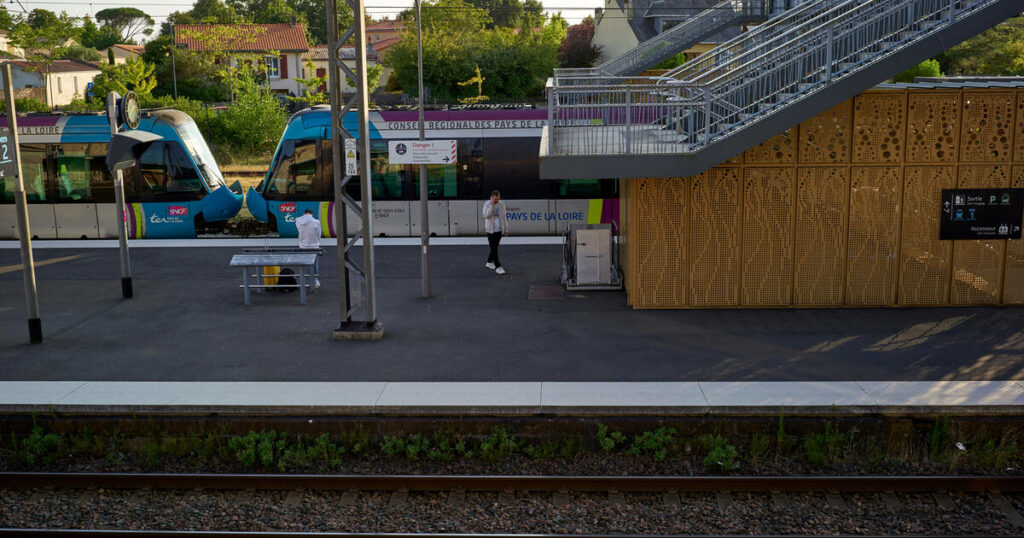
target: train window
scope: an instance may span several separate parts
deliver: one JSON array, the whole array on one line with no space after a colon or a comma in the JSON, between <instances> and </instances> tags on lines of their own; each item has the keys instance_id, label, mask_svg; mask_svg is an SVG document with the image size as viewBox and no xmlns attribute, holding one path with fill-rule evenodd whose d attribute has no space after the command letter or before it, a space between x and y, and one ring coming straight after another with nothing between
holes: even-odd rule
<instances>
[{"instance_id":1,"label":"train window","mask_svg":"<svg viewBox=\"0 0 1024 538\"><path fill-rule=\"evenodd\" d=\"M485 194L498 189L506 199L537 199L550 198L554 193L554 182L540 181L539 176L539 139L535 137L525 137L521 138L484 138L484 179L482 187Z\"/></svg>"},{"instance_id":2,"label":"train window","mask_svg":"<svg viewBox=\"0 0 1024 538\"><path fill-rule=\"evenodd\" d=\"M107 169L105 161L106 151L106 143L83 143L79 144L60 144L52 146L58 200L63 201L96 202L114 203L113 180Z\"/></svg>"},{"instance_id":3,"label":"train window","mask_svg":"<svg viewBox=\"0 0 1024 538\"><path fill-rule=\"evenodd\" d=\"M139 155L135 176L134 186L131 190L140 201L163 200L187 200L196 199L204 190L202 181L183 148L177 142L153 142Z\"/></svg>"},{"instance_id":4,"label":"train window","mask_svg":"<svg viewBox=\"0 0 1024 538\"><path fill-rule=\"evenodd\" d=\"M483 176L484 164L483 140L478 138L459 139L457 172L458 180L458 197L464 199L476 199L481 197L483 192L481 185Z\"/></svg>"},{"instance_id":5,"label":"train window","mask_svg":"<svg viewBox=\"0 0 1024 538\"><path fill-rule=\"evenodd\" d=\"M373 198L381 200L401 200L403 196L404 182L412 182L414 178L405 165L393 165L389 163L387 147L387 141L374 139L371 143L371 166L373 186ZM410 192L418 192L411 184Z\"/></svg>"},{"instance_id":6,"label":"train window","mask_svg":"<svg viewBox=\"0 0 1024 538\"><path fill-rule=\"evenodd\" d=\"M452 198L456 197L458 193L457 184L457 165L442 165L434 164L427 166L428 199L437 199Z\"/></svg>"},{"instance_id":7,"label":"train window","mask_svg":"<svg viewBox=\"0 0 1024 538\"><path fill-rule=\"evenodd\" d=\"M20 144L21 165L27 201L32 202L46 201L47 187L49 176L47 169L46 146L42 144ZM12 185L8 190L14 190Z\"/></svg>"},{"instance_id":8,"label":"train window","mask_svg":"<svg viewBox=\"0 0 1024 538\"><path fill-rule=\"evenodd\" d=\"M283 144L266 192L270 195L282 195L288 199L321 198L322 185L316 181L318 175L317 164L317 149L318 144L316 140L303 140L299 141L287 141Z\"/></svg>"},{"instance_id":9,"label":"train window","mask_svg":"<svg viewBox=\"0 0 1024 538\"><path fill-rule=\"evenodd\" d=\"M580 179L578 180L559 180L559 196L565 198L599 198L604 197L604 190L602 180L592 179Z\"/></svg>"}]
</instances>

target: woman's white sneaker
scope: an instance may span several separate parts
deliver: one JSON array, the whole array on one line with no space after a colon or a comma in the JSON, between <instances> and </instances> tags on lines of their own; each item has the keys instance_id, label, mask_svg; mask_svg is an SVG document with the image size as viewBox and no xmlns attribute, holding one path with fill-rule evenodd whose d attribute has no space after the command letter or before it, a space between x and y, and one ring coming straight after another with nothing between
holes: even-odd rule
<instances>
[{"instance_id":1,"label":"woman's white sneaker","mask_svg":"<svg viewBox=\"0 0 1024 538\"><path fill-rule=\"evenodd\" d=\"M496 274L501 275L507 274L503 267L497 267L496 272Z\"/></svg>"}]
</instances>

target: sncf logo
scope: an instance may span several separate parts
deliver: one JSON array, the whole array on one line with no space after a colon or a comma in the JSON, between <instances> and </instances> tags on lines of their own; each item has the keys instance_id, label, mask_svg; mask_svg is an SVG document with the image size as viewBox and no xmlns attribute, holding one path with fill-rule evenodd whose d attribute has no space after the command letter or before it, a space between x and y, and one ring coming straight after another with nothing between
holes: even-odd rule
<instances>
[{"instance_id":1,"label":"sncf logo","mask_svg":"<svg viewBox=\"0 0 1024 538\"><path fill-rule=\"evenodd\" d=\"M184 206L178 206L172 205L168 207L168 216L184 216L188 215L188 208Z\"/></svg>"},{"instance_id":2,"label":"sncf logo","mask_svg":"<svg viewBox=\"0 0 1024 538\"><path fill-rule=\"evenodd\" d=\"M283 213L292 213L296 212L296 204L294 203L279 204L279 211Z\"/></svg>"}]
</instances>

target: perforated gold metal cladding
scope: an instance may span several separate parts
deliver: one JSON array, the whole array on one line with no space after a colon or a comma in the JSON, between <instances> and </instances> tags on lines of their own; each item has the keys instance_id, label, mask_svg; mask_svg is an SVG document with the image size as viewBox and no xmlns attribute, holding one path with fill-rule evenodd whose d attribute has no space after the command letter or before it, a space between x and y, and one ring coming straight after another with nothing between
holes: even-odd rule
<instances>
[{"instance_id":1,"label":"perforated gold metal cladding","mask_svg":"<svg viewBox=\"0 0 1024 538\"><path fill-rule=\"evenodd\" d=\"M793 128L771 138L747 150L743 155L743 163L748 164L788 164L795 163L796 157L796 150L794 142L797 129Z\"/></svg>"},{"instance_id":2,"label":"perforated gold metal cladding","mask_svg":"<svg viewBox=\"0 0 1024 538\"><path fill-rule=\"evenodd\" d=\"M844 166L799 168L796 207L793 304L803 306L833 306L842 304L845 267L845 249L848 231L847 227L849 183L848 168Z\"/></svg>"},{"instance_id":3,"label":"perforated gold metal cladding","mask_svg":"<svg viewBox=\"0 0 1024 538\"><path fill-rule=\"evenodd\" d=\"M1009 304L1024 304L1024 238L1017 240L1008 240L1006 246L1003 295L1002 302ZM1012 168L1012 179L1011 188L1024 188L1024 165L1017 165Z\"/></svg>"},{"instance_id":4,"label":"perforated gold metal cladding","mask_svg":"<svg viewBox=\"0 0 1024 538\"><path fill-rule=\"evenodd\" d=\"M632 305L643 308L883 305L1024 304L1024 240L997 241L939 240L942 188L1024 187L1024 89L971 89L957 90L870 91L747 150L744 154L693 178L628 180L626 207L627 287Z\"/></svg>"},{"instance_id":5,"label":"perforated gold metal cladding","mask_svg":"<svg viewBox=\"0 0 1024 538\"><path fill-rule=\"evenodd\" d=\"M1018 91L1016 96L1017 102L1015 118L1014 141L1014 161L1020 162L1024 162L1024 92Z\"/></svg>"},{"instance_id":6,"label":"perforated gold metal cladding","mask_svg":"<svg viewBox=\"0 0 1024 538\"><path fill-rule=\"evenodd\" d=\"M816 163L831 164L848 162L850 158L850 141L851 101L847 101L802 123L799 127L799 161L805 164Z\"/></svg>"},{"instance_id":7,"label":"perforated gold metal cladding","mask_svg":"<svg viewBox=\"0 0 1024 538\"><path fill-rule=\"evenodd\" d=\"M910 92L908 106L907 163L949 163L956 162L959 136L961 93L943 92Z\"/></svg>"},{"instance_id":8,"label":"perforated gold metal cladding","mask_svg":"<svg viewBox=\"0 0 1024 538\"><path fill-rule=\"evenodd\" d=\"M734 306L738 304L739 277L739 254L741 194L741 167L718 167L691 178L691 231L689 244L690 264L690 305L699 307L722 306Z\"/></svg>"},{"instance_id":9,"label":"perforated gold metal cladding","mask_svg":"<svg viewBox=\"0 0 1024 538\"><path fill-rule=\"evenodd\" d=\"M954 304L997 304L1000 300L1005 240L962 240L953 242L953 267L950 302ZM961 165L959 171L958 188L996 188L1009 186L1009 167L1004 165Z\"/></svg>"},{"instance_id":10,"label":"perforated gold metal cladding","mask_svg":"<svg viewBox=\"0 0 1024 538\"><path fill-rule=\"evenodd\" d=\"M903 92L898 93L871 93L858 96L854 99L853 126L853 162L862 163L902 163L904 158L904 141L906 137L906 109L907 95Z\"/></svg>"},{"instance_id":11,"label":"perforated gold metal cladding","mask_svg":"<svg viewBox=\"0 0 1024 538\"><path fill-rule=\"evenodd\" d=\"M902 220L900 277L898 303L908 305L938 305L948 303L952 254L952 242L939 240L938 232L941 213L941 190L956 188L956 166L907 166L904 171L903 205L905 209Z\"/></svg>"},{"instance_id":12,"label":"perforated gold metal cladding","mask_svg":"<svg viewBox=\"0 0 1024 538\"><path fill-rule=\"evenodd\" d=\"M1011 142L1015 101L1014 93L968 93L964 95L961 136L960 162L1009 162L1012 154Z\"/></svg>"},{"instance_id":13,"label":"perforated gold metal cladding","mask_svg":"<svg viewBox=\"0 0 1024 538\"><path fill-rule=\"evenodd\" d=\"M794 194L794 168L764 167L760 168L746 168L743 187L742 270L741 304L747 306L777 306L790 305L792 298L792 289Z\"/></svg>"},{"instance_id":14,"label":"perforated gold metal cladding","mask_svg":"<svg viewBox=\"0 0 1024 538\"><path fill-rule=\"evenodd\" d=\"M846 291L846 305L888 305L895 303L895 293L897 258L900 217L901 167L859 167L852 170L850 194L850 212Z\"/></svg>"},{"instance_id":15,"label":"perforated gold metal cladding","mask_svg":"<svg viewBox=\"0 0 1024 538\"><path fill-rule=\"evenodd\" d=\"M638 205L643 208L642 219L636 229L638 243L654 248L645 248L637 253L638 286L644 291L634 299L636 307L652 307L686 304L687 257L688 223L688 179L644 179L636 182L638 187L635 193Z\"/></svg>"}]
</instances>

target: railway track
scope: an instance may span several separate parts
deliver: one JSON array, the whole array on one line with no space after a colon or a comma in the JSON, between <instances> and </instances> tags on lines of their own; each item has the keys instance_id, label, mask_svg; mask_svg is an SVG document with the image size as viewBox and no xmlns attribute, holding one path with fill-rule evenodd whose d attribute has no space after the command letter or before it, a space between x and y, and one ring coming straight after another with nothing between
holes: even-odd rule
<instances>
[{"instance_id":1,"label":"railway track","mask_svg":"<svg viewBox=\"0 0 1024 538\"><path fill-rule=\"evenodd\" d=\"M357 475L86 473L0 473L0 525L0 536L76 535L105 536L328 536L401 538L454 537L521 538L571 535L575 537L766 536L785 535L789 537L854 534L860 536L1024 536L1024 477L966 476L851 476L757 477ZM68 510L77 511L76 519L66 515Z\"/></svg>"}]
</instances>

